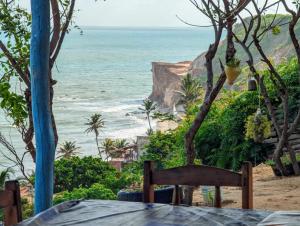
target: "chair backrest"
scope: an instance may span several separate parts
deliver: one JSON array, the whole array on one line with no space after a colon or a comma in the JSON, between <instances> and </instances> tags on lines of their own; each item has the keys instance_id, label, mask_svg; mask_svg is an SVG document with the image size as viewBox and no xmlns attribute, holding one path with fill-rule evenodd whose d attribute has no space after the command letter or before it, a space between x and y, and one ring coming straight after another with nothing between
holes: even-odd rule
<instances>
[{"instance_id":1,"label":"chair backrest","mask_svg":"<svg viewBox=\"0 0 300 226\"><path fill-rule=\"evenodd\" d=\"M5 184L5 189L4 191L0 191L0 209L4 209L4 226L9 226L17 224L17 223L22 221L22 213L21 204L20 189L18 181L7 181Z\"/></svg>"},{"instance_id":2,"label":"chair backrest","mask_svg":"<svg viewBox=\"0 0 300 226\"><path fill-rule=\"evenodd\" d=\"M149 203L154 203L154 185L175 185L175 199L174 204L178 205L180 201L178 185L200 186L201 185L215 186L215 207L221 208L221 197L220 186L225 186L242 187L242 209L253 209L253 189L252 168L252 164L249 162L245 162L242 167L242 173L235 172L219 168L201 165L191 165L185 166L162 170L155 170L153 161L144 161L144 202Z\"/></svg>"}]
</instances>

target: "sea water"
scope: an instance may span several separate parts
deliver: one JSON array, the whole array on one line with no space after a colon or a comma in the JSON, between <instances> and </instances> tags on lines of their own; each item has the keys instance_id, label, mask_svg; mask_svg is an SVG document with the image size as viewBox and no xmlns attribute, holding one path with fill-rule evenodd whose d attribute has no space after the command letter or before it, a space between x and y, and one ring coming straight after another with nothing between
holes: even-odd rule
<instances>
[{"instance_id":1,"label":"sea water","mask_svg":"<svg viewBox=\"0 0 300 226\"><path fill-rule=\"evenodd\" d=\"M54 110L59 137L59 145L66 141L76 141L76 145L81 147L81 155L93 155L97 154L94 134L84 133L87 128L85 124L90 116L96 113L102 114L106 125L100 133L100 139L111 138L119 138L134 139L138 135L144 135L148 128L144 115L140 113L138 109L141 105L143 100L151 94L152 88L152 81L151 62L155 61L174 62L192 60L207 49L213 37L211 31L206 29L178 28L114 28L92 27L82 27L82 32L75 30L66 36L62 49L53 70L53 78L59 82L55 85L54 102ZM12 127L9 119L0 110L0 130L21 154L24 150L24 145L17 130ZM27 157L26 164L29 169L33 167L32 160ZM0 156L0 164L4 162L4 158Z\"/></svg>"}]
</instances>

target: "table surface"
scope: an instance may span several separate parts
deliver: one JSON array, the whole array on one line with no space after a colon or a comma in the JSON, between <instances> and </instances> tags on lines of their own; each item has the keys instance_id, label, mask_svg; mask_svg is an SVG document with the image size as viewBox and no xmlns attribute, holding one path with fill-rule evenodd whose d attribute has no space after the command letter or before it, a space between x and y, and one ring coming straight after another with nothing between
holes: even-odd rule
<instances>
[{"instance_id":1,"label":"table surface","mask_svg":"<svg viewBox=\"0 0 300 226\"><path fill-rule=\"evenodd\" d=\"M18 225L23 226L54 225L58 226L77 225L103 225L114 226L118 225L143 226L180 226L187 225L191 226L195 225L206 226L238 226L271 225L268 223L272 222L272 212L236 209L225 209L192 207L174 206L163 204L149 204L129 202L98 200L90 200L86 201L72 201L60 204ZM262 223L258 224L266 218L266 224ZM282 224L285 225L300 225L298 224Z\"/></svg>"}]
</instances>

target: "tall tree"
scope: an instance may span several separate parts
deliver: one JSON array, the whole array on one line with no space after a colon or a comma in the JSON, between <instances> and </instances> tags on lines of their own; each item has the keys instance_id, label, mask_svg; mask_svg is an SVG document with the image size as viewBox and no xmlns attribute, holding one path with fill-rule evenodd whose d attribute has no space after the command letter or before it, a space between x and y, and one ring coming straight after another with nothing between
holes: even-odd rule
<instances>
[{"instance_id":1,"label":"tall tree","mask_svg":"<svg viewBox=\"0 0 300 226\"><path fill-rule=\"evenodd\" d=\"M141 107L138 109L142 111L142 112L146 114L147 121L148 121L149 129L149 133L150 135L153 131L153 129L151 125L151 119L152 115L151 114L155 111L157 107L155 103L151 100L147 98L148 99L143 100L142 107Z\"/></svg>"},{"instance_id":2,"label":"tall tree","mask_svg":"<svg viewBox=\"0 0 300 226\"><path fill-rule=\"evenodd\" d=\"M102 153L101 148L99 144L99 135L102 128L103 130L104 126L104 120L101 114L97 114L97 113L93 115L88 120L88 122L84 124L89 127L84 131L87 133L91 133L91 132L95 134L95 140L97 147L98 153L100 158L102 158Z\"/></svg>"},{"instance_id":3,"label":"tall tree","mask_svg":"<svg viewBox=\"0 0 300 226\"><path fill-rule=\"evenodd\" d=\"M276 163L276 167L280 170L283 175L287 174L286 170L281 160L284 148L288 150L295 174L300 175L300 170L296 158L295 152L290 145L288 138L294 133L300 122L300 108L299 108L295 118L291 124L289 119L290 115L289 97L290 95L289 88L286 83L282 78L280 73L276 68L274 64L266 54L261 42L268 35L275 35L280 31L280 27L285 26L289 26L289 35L294 47L298 63L300 63L300 51L299 42L295 34L295 26L299 20L300 16L299 4L298 7L295 0L294 10L288 6L285 0L277 1L274 3L263 2L261 6L257 1L252 0L251 3L254 9L254 13L248 10L249 17L245 19L240 16L238 16L244 30L244 34L241 38L238 34L234 34L236 40L242 47L248 55L248 59L247 63L259 86L271 120L279 141L276 145L274 153L274 159ZM268 89L265 84L265 78L259 71L253 59L253 45L260 55L262 63L269 69L269 78L277 91L278 97L281 101L280 106L277 102L276 106L272 103ZM288 17L280 17L278 14L279 5L282 3L287 12L291 14L290 20ZM276 116L275 109L283 111L283 123L282 125ZM268 12L272 12L268 20L264 17Z\"/></svg>"},{"instance_id":4,"label":"tall tree","mask_svg":"<svg viewBox=\"0 0 300 226\"><path fill-rule=\"evenodd\" d=\"M31 155L34 162L35 160L35 146L33 140L34 132L32 112L31 81L31 72L29 68L29 55L31 31L31 16L28 11L20 7L17 1L12 1L0 0L0 31L1 37L6 37L0 40L0 65L2 69L0 73L0 94L1 106L5 111L8 117L12 119L13 123L17 128L20 133L26 149ZM54 132L55 146L57 145L58 137L55 122L52 110L53 98L53 86L57 83L52 77L51 71L59 53L66 34L68 32L70 23L74 12L75 0L51 0L51 5L52 21L49 60L49 72L48 76L50 81L49 83L50 89L50 109L52 120L52 125ZM15 85L16 89L10 89L16 82L17 80L20 84Z\"/></svg>"},{"instance_id":5,"label":"tall tree","mask_svg":"<svg viewBox=\"0 0 300 226\"><path fill-rule=\"evenodd\" d=\"M56 158L63 158L68 159L77 155L80 154L80 147L77 146L75 141L65 141L60 147L57 153L59 156Z\"/></svg>"},{"instance_id":6,"label":"tall tree","mask_svg":"<svg viewBox=\"0 0 300 226\"><path fill-rule=\"evenodd\" d=\"M190 105L191 107L191 104L195 103L195 101L199 99L201 92L202 87L201 87L199 79L193 78L191 74L187 74L182 80L181 83L181 87L180 85L181 90L179 91L177 91L180 95L181 96L180 101L184 106L185 110L187 110Z\"/></svg>"},{"instance_id":7,"label":"tall tree","mask_svg":"<svg viewBox=\"0 0 300 226\"><path fill-rule=\"evenodd\" d=\"M32 104L32 109L33 125L35 130L36 150L35 194L35 212L36 214L49 208L52 204L53 187L54 181L53 179L55 150L55 144L50 105L50 82L49 75L50 69L49 65L50 47L50 2L39 0L31 0L32 20L32 29L30 53L30 60Z\"/></svg>"},{"instance_id":8,"label":"tall tree","mask_svg":"<svg viewBox=\"0 0 300 226\"><path fill-rule=\"evenodd\" d=\"M193 164L195 157L194 142L193 142L196 135L207 115L213 103L224 84L226 80L226 74L222 63L220 61L222 71L217 81L214 86L214 70L213 59L215 58L222 36L223 30L227 28L227 46L225 60L227 63L234 59L236 50L234 45L233 28L237 14L243 10L251 0L235 0L231 1L225 0L189 0L201 13L208 17L214 30L214 42L209 47L205 56L206 60L207 77L206 92L203 102L199 109L199 111L185 136L185 147L187 155L187 164Z\"/></svg>"}]
</instances>

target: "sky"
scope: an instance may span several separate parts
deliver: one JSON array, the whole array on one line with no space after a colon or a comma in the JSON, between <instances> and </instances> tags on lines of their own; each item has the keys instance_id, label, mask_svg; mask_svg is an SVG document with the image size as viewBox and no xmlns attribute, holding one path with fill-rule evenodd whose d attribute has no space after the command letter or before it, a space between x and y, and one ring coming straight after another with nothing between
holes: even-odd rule
<instances>
[{"instance_id":1,"label":"sky","mask_svg":"<svg viewBox=\"0 0 300 226\"><path fill-rule=\"evenodd\" d=\"M187 26L179 20L176 16L177 15L192 22L199 23L207 21L192 5L188 0L105 0L107 1L99 0L95 2L92 0L78 0L77 7L82 10L77 15L76 21L80 25L114 26L155 26L170 27Z\"/></svg>"},{"instance_id":2,"label":"sky","mask_svg":"<svg viewBox=\"0 0 300 226\"><path fill-rule=\"evenodd\" d=\"M179 20L176 16L177 15L190 22L200 24L207 22L206 18L200 14L188 0L107 0L105 1L101 0L76 0L76 9L79 10L75 15L76 24L83 26L103 26L138 27L176 27L187 26ZM30 0L21 0L22 5L29 8Z\"/></svg>"},{"instance_id":3,"label":"sky","mask_svg":"<svg viewBox=\"0 0 300 226\"><path fill-rule=\"evenodd\" d=\"M75 12L75 20L77 25L84 26L106 26L129 27L185 27L189 26L179 20L176 16L177 15L184 20L193 24L204 25L208 25L208 20L187 0L105 0L76 0L76 9L80 11ZM21 0L22 5L29 8L29 0ZM270 2L274 2L276 0L270 0Z\"/></svg>"}]
</instances>

